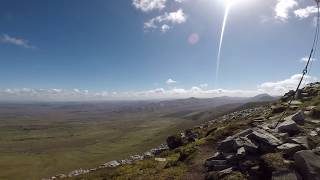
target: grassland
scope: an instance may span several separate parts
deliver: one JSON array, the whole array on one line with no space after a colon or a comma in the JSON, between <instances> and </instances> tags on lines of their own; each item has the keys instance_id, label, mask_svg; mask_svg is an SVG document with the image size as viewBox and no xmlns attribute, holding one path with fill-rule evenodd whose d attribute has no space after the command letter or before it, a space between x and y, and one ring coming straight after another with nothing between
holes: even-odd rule
<instances>
[{"instance_id":1,"label":"grassland","mask_svg":"<svg viewBox=\"0 0 320 180\"><path fill-rule=\"evenodd\" d=\"M228 112L239 106L239 100L231 101L229 97L228 101L221 100L218 104L215 99L211 100L201 100L192 98L190 99L155 103L145 102L80 103L54 103L0 104L0 179L27 180L40 179L62 173L67 173L73 170L81 168L93 168L111 160L115 160L127 158L128 156L144 152L165 142L167 136L171 135L205 121ZM226 106L225 102L236 102L236 104ZM220 103L224 106L218 106Z\"/></svg>"},{"instance_id":2,"label":"grassland","mask_svg":"<svg viewBox=\"0 0 320 180\"><path fill-rule=\"evenodd\" d=\"M110 160L125 158L133 154L143 152L164 142L167 136L180 130L190 127L197 122L176 117L167 117L160 113L144 112L117 113L117 114L108 112L104 113L90 112L85 113L77 111L63 110L52 111L44 110L39 111L31 110L20 112L20 110L15 109L8 113L1 113L0 118L0 179L39 179L61 173L67 173L75 169L95 167Z\"/></svg>"}]
</instances>

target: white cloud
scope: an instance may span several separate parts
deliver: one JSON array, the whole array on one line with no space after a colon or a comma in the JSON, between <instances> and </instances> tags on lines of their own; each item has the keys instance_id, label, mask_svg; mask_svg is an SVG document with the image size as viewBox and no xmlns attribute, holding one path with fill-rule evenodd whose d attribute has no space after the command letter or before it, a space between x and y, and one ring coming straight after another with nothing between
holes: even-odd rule
<instances>
[{"instance_id":1,"label":"white cloud","mask_svg":"<svg viewBox=\"0 0 320 180\"><path fill-rule=\"evenodd\" d=\"M293 0L277 0L277 3L274 10L275 12L275 18L280 20L282 21L286 21L289 17L289 12L290 10L298 5L297 1Z\"/></svg>"},{"instance_id":2,"label":"white cloud","mask_svg":"<svg viewBox=\"0 0 320 180\"><path fill-rule=\"evenodd\" d=\"M162 24L161 31L161 32L165 33L169 30L170 30L171 27L169 25L165 24L163 26Z\"/></svg>"},{"instance_id":3,"label":"white cloud","mask_svg":"<svg viewBox=\"0 0 320 180\"><path fill-rule=\"evenodd\" d=\"M174 88L170 89L158 88L144 91L120 92L113 91L113 92L104 91L100 92L91 92L87 90L75 89L71 90L57 89L33 89L29 88L15 89L8 89L0 90L0 99L3 101L22 101L26 100L31 101L91 101L98 100L96 101L107 100L134 100L157 99L166 99L195 97L202 98L218 97L222 96L239 97L251 97L259 94L266 93L273 95L282 95L290 90L294 90L296 87L301 77L301 74L296 74L284 80L263 83L259 85L254 89L206 89L206 85L194 86L190 88ZM303 87L306 83L315 82L317 78L306 75ZM168 79L169 84L175 84L176 80Z\"/></svg>"},{"instance_id":4,"label":"white cloud","mask_svg":"<svg viewBox=\"0 0 320 180\"><path fill-rule=\"evenodd\" d=\"M308 57L304 57L300 59L300 63L301 62L305 63L308 62L309 58ZM311 61L316 61L316 59L315 58L311 58L310 62Z\"/></svg>"},{"instance_id":5,"label":"white cloud","mask_svg":"<svg viewBox=\"0 0 320 180\"><path fill-rule=\"evenodd\" d=\"M308 7L300 9L295 10L294 12L295 16L300 18L301 19L308 18L311 14L316 13L317 13L317 7L315 6L308 6Z\"/></svg>"},{"instance_id":6,"label":"white cloud","mask_svg":"<svg viewBox=\"0 0 320 180\"><path fill-rule=\"evenodd\" d=\"M175 84L178 82L170 78L166 81L166 84L170 85Z\"/></svg>"},{"instance_id":7,"label":"white cloud","mask_svg":"<svg viewBox=\"0 0 320 180\"><path fill-rule=\"evenodd\" d=\"M158 9L159 10L160 10L166 7L166 4L167 0L133 0L133 6L138 9L142 10L143 12L147 12Z\"/></svg>"},{"instance_id":8,"label":"white cloud","mask_svg":"<svg viewBox=\"0 0 320 180\"><path fill-rule=\"evenodd\" d=\"M12 37L6 34L2 34L2 36L0 36L0 43L9 44L10 44L26 48L31 49L36 48L30 44L28 40Z\"/></svg>"},{"instance_id":9,"label":"white cloud","mask_svg":"<svg viewBox=\"0 0 320 180\"><path fill-rule=\"evenodd\" d=\"M179 10L172 12L168 13L166 12L162 15L155 17L144 23L144 28L147 29L151 29L149 28L156 29L160 25L162 31L163 24L164 25L169 26L168 24L174 25L175 24L182 24L186 22L187 20L187 16L182 9L179 9Z\"/></svg>"},{"instance_id":10,"label":"white cloud","mask_svg":"<svg viewBox=\"0 0 320 180\"><path fill-rule=\"evenodd\" d=\"M271 82L266 82L260 85L258 88L263 91L267 92L274 95L280 95L285 93L289 91L290 90L295 90L300 80L302 75L300 74L295 74L289 78L281 81ZM305 84L317 81L317 78L309 76L305 76L304 83L302 84Z\"/></svg>"}]
</instances>

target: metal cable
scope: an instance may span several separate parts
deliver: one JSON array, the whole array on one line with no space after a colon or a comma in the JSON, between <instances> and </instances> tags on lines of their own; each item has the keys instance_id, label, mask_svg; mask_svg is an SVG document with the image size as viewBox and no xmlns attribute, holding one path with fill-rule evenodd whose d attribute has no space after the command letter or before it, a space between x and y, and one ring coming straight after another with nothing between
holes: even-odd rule
<instances>
[{"instance_id":1,"label":"metal cable","mask_svg":"<svg viewBox=\"0 0 320 180\"><path fill-rule=\"evenodd\" d=\"M277 122L274 128L276 128L283 119L285 116L289 107L290 107L297 94L298 90L299 90L302 83L304 79L304 77L308 74L308 70L309 64L311 69L312 61L316 52L319 38L319 30L320 12L319 1L316 1L317 5L317 16L316 29L314 38L311 50L309 56L308 60L304 69L303 70L301 78L297 87L287 106L285 111L284 111L280 117L280 118Z\"/></svg>"}]
</instances>

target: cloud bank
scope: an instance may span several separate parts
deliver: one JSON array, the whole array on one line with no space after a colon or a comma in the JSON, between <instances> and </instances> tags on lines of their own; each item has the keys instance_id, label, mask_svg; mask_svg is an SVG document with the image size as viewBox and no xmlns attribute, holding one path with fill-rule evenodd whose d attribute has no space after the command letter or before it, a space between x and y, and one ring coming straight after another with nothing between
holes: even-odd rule
<instances>
[{"instance_id":1,"label":"cloud bank","mask_svg":"<svg viewBox=\"0 0 320 180\"><path fill-rule=\"evenodd\" d=\"M52 89L32 89L28 88L16 89L10 89L0 90L0 99L3 101L92 101L115 100L138 100L161 99L172 99L194 97L203 98L207 98L223 96L244 97L249 97L264 93L267 93L273 95L282 95L290 90L295 89L301 77L301 74L296 74L287 79L273 82L266 82L259 85L254 89L209 89L207 84L203 84L189 88L169 88L171 89L160 88L143 91L131 92L133 91L123 92L110 92L106 91L98 92L92 92L88 90L72 89L74 90ZM317 81L316 77L306 76L305 80L303 84L309 83ZM177 82L171 79L166 82L172 83Z\"/></svg>"}]
</instances>

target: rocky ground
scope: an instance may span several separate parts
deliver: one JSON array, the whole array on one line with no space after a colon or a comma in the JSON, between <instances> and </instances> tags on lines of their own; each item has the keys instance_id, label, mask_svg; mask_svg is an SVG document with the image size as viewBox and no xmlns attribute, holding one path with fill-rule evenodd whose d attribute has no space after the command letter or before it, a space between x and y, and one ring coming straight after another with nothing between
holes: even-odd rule
<instances>
[{"instance_id":1,"label":"rocky ground","mask_svg":"<svg viewBox=\"0 0 320 180\"><path fill-rule=\"evenodd\" d=\"M210 121L181 133L167 138L167 145L163 145L140 155L136 155L124 160L107 162L99 167L88 170L77 170L66 175L60 175L50 178L91 179L259 179L292 180L298 179L315 180L320 179L320 83L312 83L297 92L291 105L287 105L295 93L291 90L278 101L269 105L251 108L232 113Z\"/></svg>"}]
</instances>

